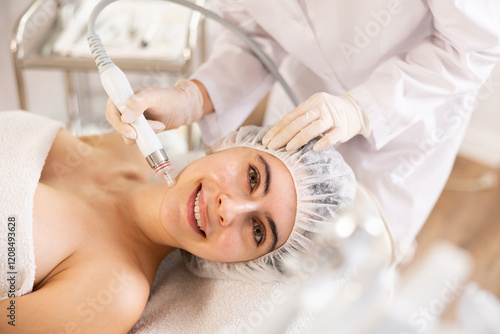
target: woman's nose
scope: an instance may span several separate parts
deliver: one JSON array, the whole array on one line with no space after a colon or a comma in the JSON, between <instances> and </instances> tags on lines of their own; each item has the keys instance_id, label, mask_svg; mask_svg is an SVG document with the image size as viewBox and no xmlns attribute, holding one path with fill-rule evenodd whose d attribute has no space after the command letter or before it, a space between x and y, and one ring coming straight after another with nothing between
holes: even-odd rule
<instances>
[{"instance_id":1,"label":"woman's nose","mask_svg":"<svg viewBox=\"0 0 500 334\"><path fill-rule=\"evenodd\" d=\"M241 197L235 196L229 196L225 194L221 194L218 198L218 209L217 209L220 219L221 225L226 226L234 223L238 221L242 221L250 214L256 212L258 208L258 204L256 201Z\"/></svg>"}]
</instances>

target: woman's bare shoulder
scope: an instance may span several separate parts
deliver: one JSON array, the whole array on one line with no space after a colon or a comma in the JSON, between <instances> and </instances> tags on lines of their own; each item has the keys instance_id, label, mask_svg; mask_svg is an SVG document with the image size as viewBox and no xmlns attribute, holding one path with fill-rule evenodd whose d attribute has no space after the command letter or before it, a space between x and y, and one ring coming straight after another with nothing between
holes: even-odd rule
<instances>
[{"instance_id":1,"label":"woman's bare shoulder","mask_svg":"<svg viewBox=\"0 0 500 334\"><path fill-rule=\"evenodd\" d=\"M17 319L16 330L23 332L37 333L37 329L42 328L51 332L64 332L70 328L74 331L89 332L123 333L129 331L140 317L145 307L149 294L149 284L145 276L139 269L132 265L114 261L104 260L91 263L85 263L60 272L52 278L38 290L17 299L18 308L23 310ZM0 307L8 304L8 299L0 302ZM0 324L0 329L2 333L10 328L2 328L3 324ZM42 308L46 312L39 312Z\"/></svg>"}]
</instances>

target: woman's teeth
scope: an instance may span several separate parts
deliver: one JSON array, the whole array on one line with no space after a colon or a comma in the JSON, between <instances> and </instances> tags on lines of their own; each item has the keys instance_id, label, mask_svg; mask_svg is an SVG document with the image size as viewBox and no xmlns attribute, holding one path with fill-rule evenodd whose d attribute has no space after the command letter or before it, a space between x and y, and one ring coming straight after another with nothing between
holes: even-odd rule
<instances>
[{"instance_id":1,"label":"woman's teeth","mask_svg":"<svg viewBox=\"0 0 500 334\"><path fill-rule=\"evenodd\" d=\"M204 231L201 225L201 219L200 221L201 214L200 216L199 201L200 191L197 192L194 204L194 214L198 228L204 233Z\"/></svg>"}]
</instances>

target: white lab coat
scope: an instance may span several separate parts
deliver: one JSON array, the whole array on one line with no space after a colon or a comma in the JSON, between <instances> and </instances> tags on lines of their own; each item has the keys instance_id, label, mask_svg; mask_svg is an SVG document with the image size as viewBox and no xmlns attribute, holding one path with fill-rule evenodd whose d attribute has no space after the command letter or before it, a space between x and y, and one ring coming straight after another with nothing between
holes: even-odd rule
<instances>
[{"instance_id":1,"label":"white lab coat","mask_svg":"<svg viewBox=\"0 0 500 334\"><path fill-rule=\"evenodd\" d=\"M500 0L289 0L225 0L217 3L225 18L236 23L260 44L265 51L280 68L282 74L301 101L321 90L338 96L349 90L361 105L371 123L372 133L368 139L358 136L337 147L354 171L358 180L371 190L381 204L396 241L404 244L414 238L422 226L444 187L468 123L477 91L488 77L494 65L500 59ZM242 43L229 32L219 36L210 59L192 76L205 84L217 113L205 117L199 122L205 142L210 143L237 128L271 87L273 80L260 63ZM273 124L294 107L277 87L270 96L267 121Z\"/></svg>"}]
</instances>

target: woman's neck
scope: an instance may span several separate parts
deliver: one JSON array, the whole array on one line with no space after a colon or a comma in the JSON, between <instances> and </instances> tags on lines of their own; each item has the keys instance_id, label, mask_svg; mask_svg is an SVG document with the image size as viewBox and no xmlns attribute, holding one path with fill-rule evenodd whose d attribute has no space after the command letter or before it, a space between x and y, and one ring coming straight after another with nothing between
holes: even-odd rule
<instances>
[{"instance_id":1,"label":"woman's neck","mask_svg":"<svg viewBox=\"0 0 500 334\"><path fill-rule=\"evenodd\" d=\"M160 210L162 201L167 194L167 190L165 185L161 183L146 184L135 187L123 195L118 205L118 209L123 220L128 228L131 241L131 245L144 271L148 271L144 268L154 268L153 278L156 271L163 258L176 248L169 243L170 239L163 228L160 221Z\"/></svg>"}]
</instances>

